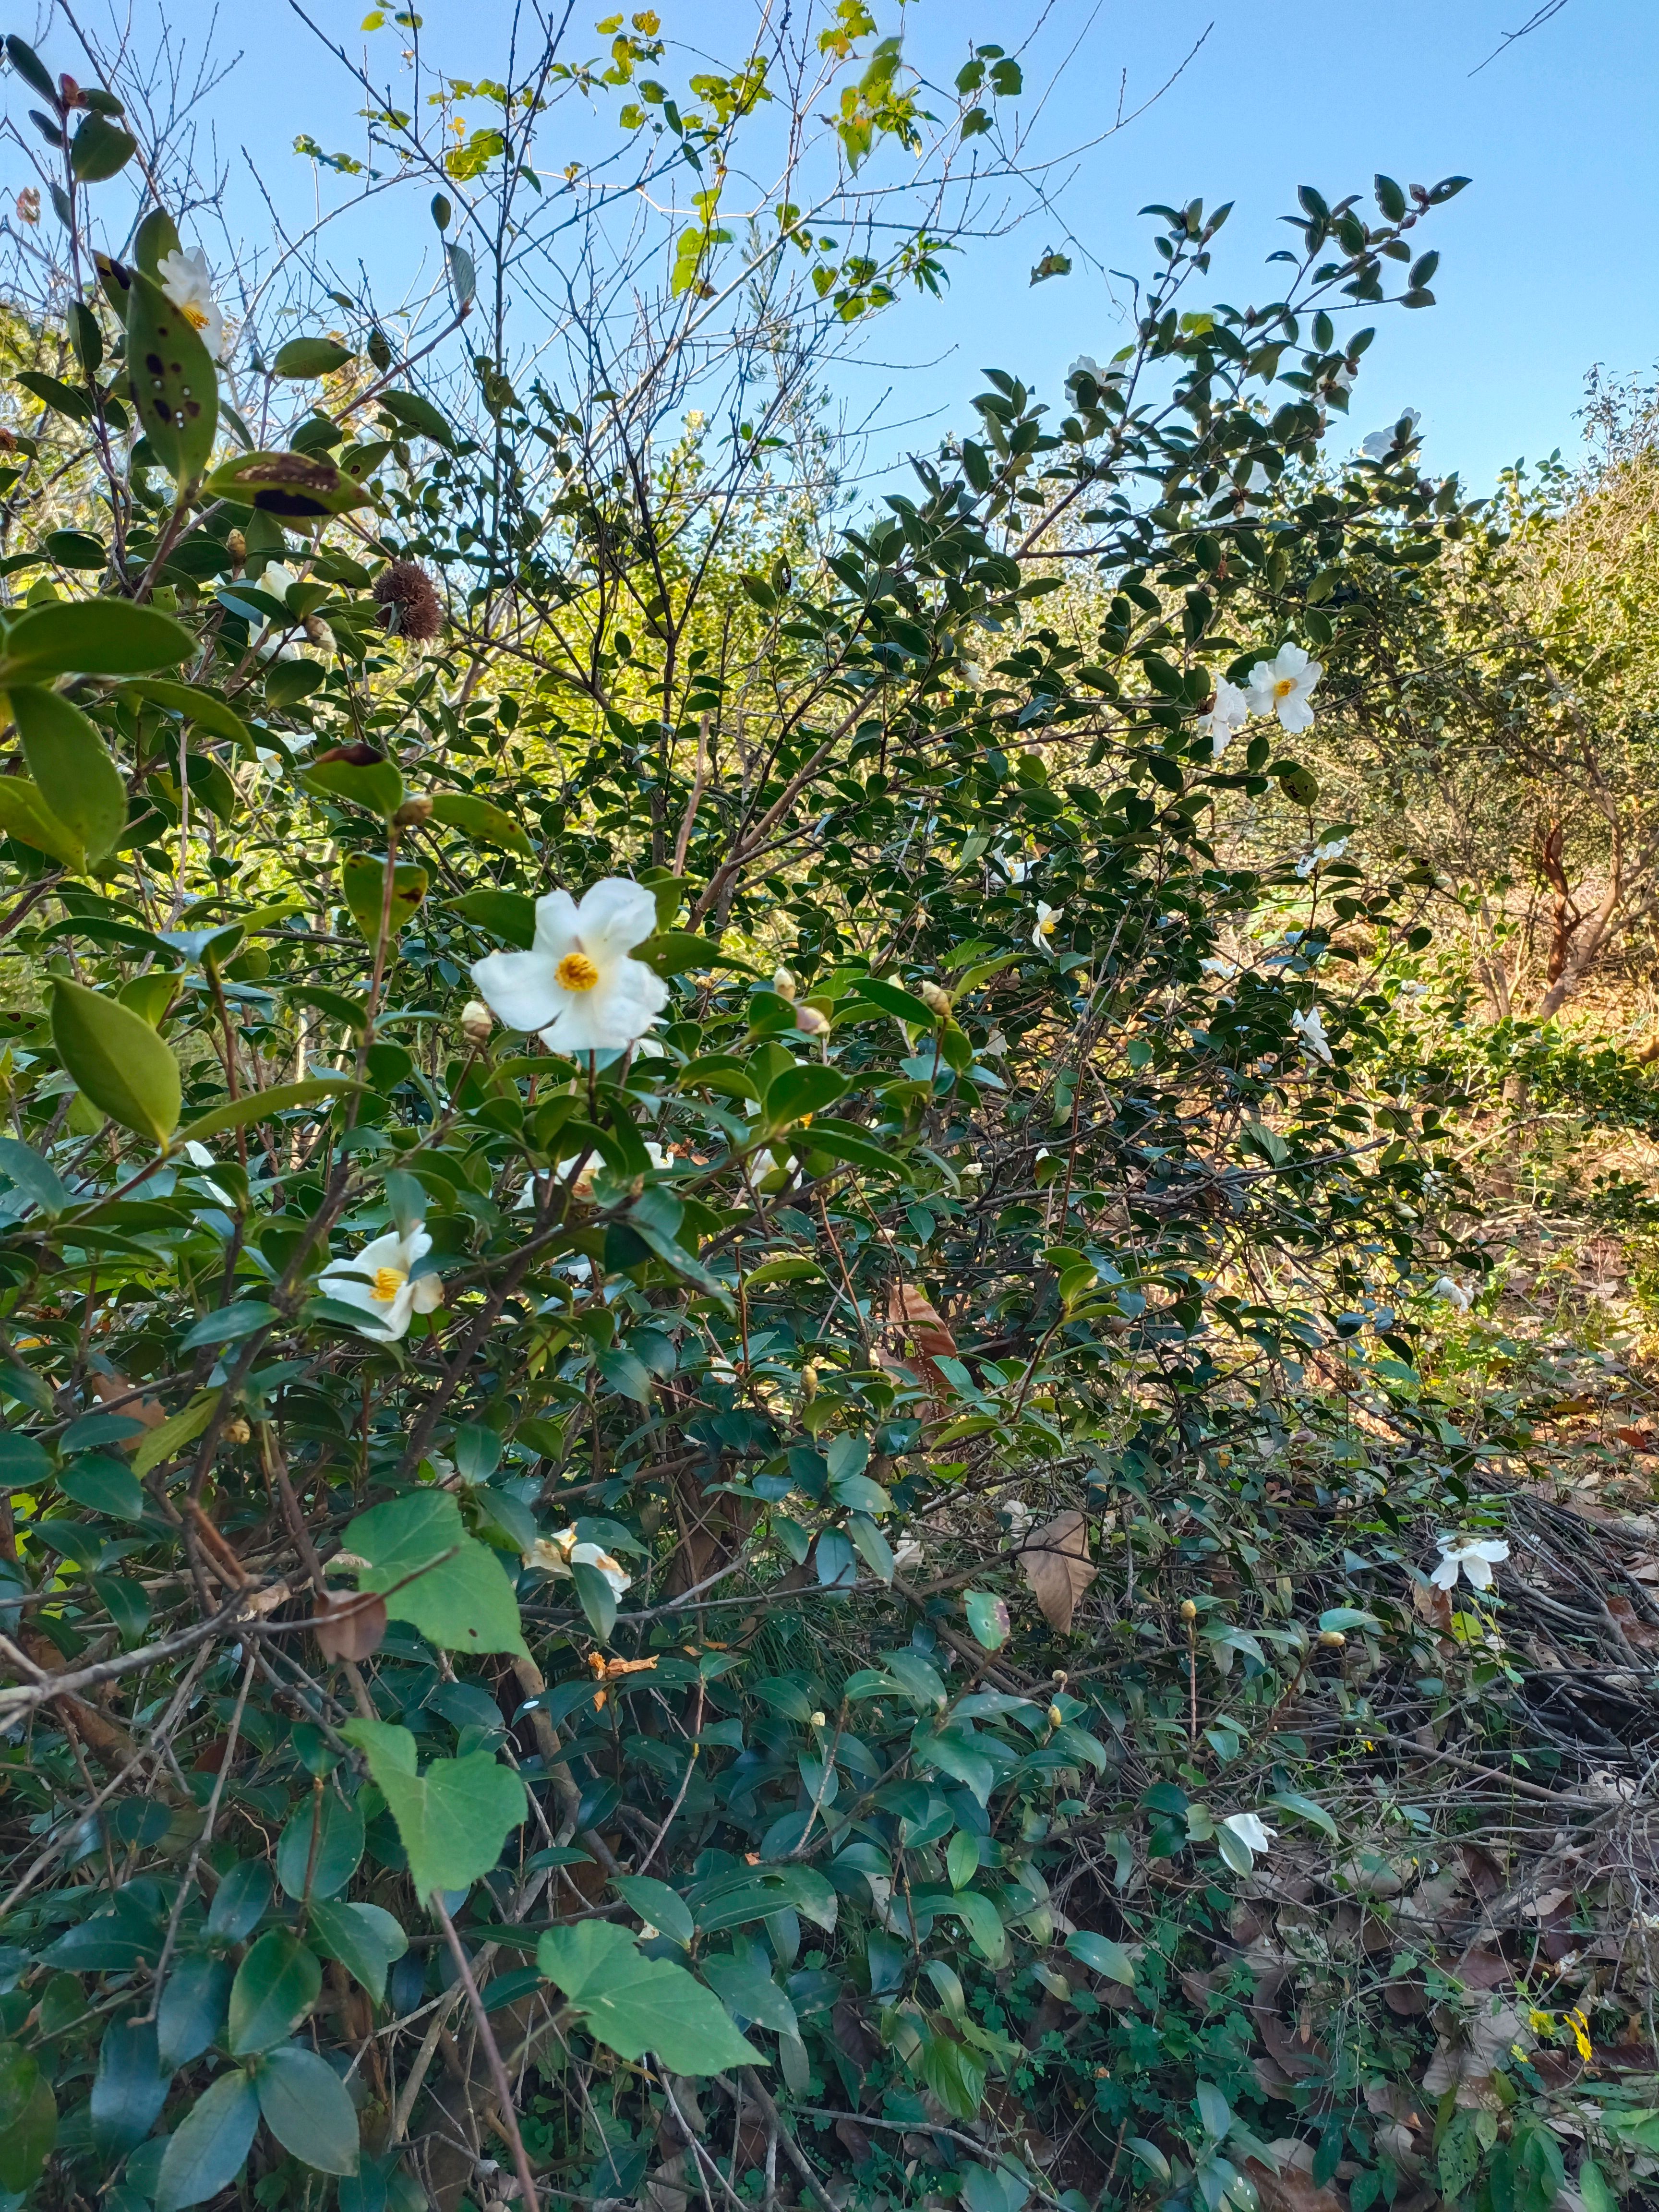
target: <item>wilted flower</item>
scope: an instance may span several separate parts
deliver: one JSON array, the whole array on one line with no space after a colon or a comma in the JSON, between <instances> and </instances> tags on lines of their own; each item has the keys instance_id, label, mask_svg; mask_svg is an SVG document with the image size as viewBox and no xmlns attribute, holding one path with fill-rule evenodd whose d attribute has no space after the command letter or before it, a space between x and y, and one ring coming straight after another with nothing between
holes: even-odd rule
<instances>
[{"instance_id":1,"label":"wilted flower","mask_svg":"<svg viewBox=\"0 0 1659 2212\"><path fill-rule=\"evenodd\" d=\"M223 316L215 298L204 251L199 247L186 254L181 248L161 258L156 269L164 295L201 336L216 361L222 357L226 332Z\"/></svg>"},{"instance_id":2,"label":"wilted flower","mask_svg":"<svg viewBox=\"0 0 1659 2212\"><path fill-rule=\"evenodd\" d=\"M1243 690L1223 676L1218 678L1213 704L1197 721L1198 733L1212 739L1212 758L1220 759L1232 737L1247 720L1251 708Z\"/></svg>"},{"instance_id":3,"label":"wilted flower","mask_svg":"<svg viewBox=\"0 0 1659 2212\"><path fill-rule=\"evenodd\" d=\"M1431 1295L1450 1304L1461 1312L1467 1312L1470 1309L1471 1300L1469 1291L1455 1279L1448 1275L1442 1275L1432 1286Z\"/></svg>"},{"instance_id":4,"label":"wilted flower","mask_svg":"<svg viewBox=\"0 0 1659 2212\"><path fill-rule=\"evenodd\" d=\"M915 994L935 1015L942 1019L951 1014L954 1002L951 993L932 980L923 980L915 986Z\"/></svg>"},{"instance_id":5,"label":"wilted flower","mask_svg":"<svg viewBox=\"0 0 1659 2212\"><path fill-rule=\"evenodd\" d=\"M1260 461L1253 461L1236 486L1237 492L1248 501L1258 503L1265 501L1273 489L1273 480Z\"/></svg>"},{"instance_id":6,"label":"wilted flower","mask_svg":"<svg viewBox=\"0 0 1659 2212\"><path fill-rule=\"evenodd\" d=\"M1032 935L1032 943L1039 951L1052 951L1052 947L1049 941L1054 936L1062 909L1038 902L1037 920Z\"/></svg>"},{"instance_id":7,"label":"wilted flower","mask_svg":"<svg viewBox=\"0 0 1659 2212\"><path fill-rule=\"evenodd\" d=\"M381 609L385 627L389 633L423 643L441 635L445 620L442 605L432 580L417 563L404 558L392 561L374 580L373 597Z\"/></svg>"},{"instance_id":8,"label":"wilted flower","mask_svg":"<svg viewBox=\"0 0 1659 2212\"><path fill-rule=\"evenodd\" d=\"M537 901L535 939L529 951L493 952L472 964L472 981L496 1015L512 1029L538 1032L550 1049L565 1054L624 1048L635 1043L651 1025L668 1000L668 987L644 963L627 957L631 948L653 933L656 925L655 899L649 889L626 879L611 877L590 887L579 908L565 890L556 890Z\"/></svg>"},{"instance_id":9,"label":"wilted flower","mask_svg":"<svg viewBox=\"0 0 1659 2212\"><path fill-rule=\"evenodd\" d=\"M1287 642L1272 661L1259 661L1248 672L1249 702L1252 713L1275 714L1286 732L1299 732L1311 727L1315 718L1308 701L1323 674L1322 665L1311 660L1304 648Z\"/></svg>"},{"instance_id":10,"label":"wilted flower","mask_svg":"<svg viewBox=\"0 0 1659 2212\"><path fill-rule=\"evenodd\" d=\"M494 1027L494 1018L489 1007L480 1000L468 1000L463 1009L459 1024L462 1034L466 1042L477 1048L482 1048L487 1042Z\"/></svg>"},{"instance_id":11,"label":"wilted flower","mask_svg":"<svg viewBox=\"0 0 1659 2212\"><path fill-rule=\"evenodd\" d=\"M1327 1064L1333 1064L1333 1056L1319 1010L1316 1007L1305 1010L1297 1009L1291 1016L1291 1027L1298 1036L1305 1050Z\"/></svg>"},{"instance_id":12,"label":"wilted flower","mask_svg":"<svg viewBox=\"0 0 1659 2212\"><path fill-rule=\"evenodd\" d=\"M796 1006L795 1024L799 1031L806 1036L820 1036L827 1034L831 1025L830 1019L820 1009L809 1004L802 1004Z\"/></svg>"},{"instance_id":13,"label":"wilted flower","mask_svg":"<svg viewBox=\"0 0 1659 2212\"><path fill-rule=\"evenodd\" d=\"M442 1304L442 1284L434 1273L412 1279L414 1267L432 1249L432 1238L417 1222L405 1232L391 1231L370 1242L352 1259L332 1262L319 1274L319 1284L328 1296L361 1310L364 1317L358 1326L366 1335L387 1340L403 1338L414 1312L428 1313Z\"/></svg>"},{"instance_id":14,"label":"wilted flower","mask_svg":"<svg viewBox=\"0 0 1659 2212\"><path fill-rule=\"evenodd\" d=\"M618 1599L630 1588L632 1579L612 1556L594 1542L579 1541L574 1524L548 1538L537 1538L531 1551L522 1555L524 1566L558 1576L568 1575L574 1565L585 1564L596 1569Z\"/></svg>"},{"instance_id":15,"label":"wilted flower","mask_svg":"<svg viewBox=\"0 0 1659 2212\"><path fill-rule=\"evenodd\" d=\"M1341 858L1346 853L1349 841L1346 838L1330 840L1311 850L1299 860L1296 867L1297 875L1304 880L1321 865Z\"/></svg>"},{"instance_id":16,"label":"wilted flower","mask_svg":"<svg viewBox=\"0 0 1659 2212\"><path fill-rule=\"evenodd\" d=\"M1238 964L1223 955L1204 958L1199 963L1200 970L1224 978L1229 978L1239 973Z\"/></svg>"},{"instance_id":17,"label":"wilted flower","mask_svg":"<svg viewBox=\"0 0 1659 2212\"><path fill-rule=\"evenodd\" d=\"M1391 428L1370 434L1361 440L1360 452L1367 459L1378 462L1384 460L1396 447L1403 445L1414 431L1421 418L1420 410L1407 407Z\"/></svg>"},{"instance_id":18,"label":"wilted flower","mask_svg":"<svg viewBox=\"0 0 1659 2212\"><path fill-rule=\"evenodd\" d=\"M1255 1813L1237 1813L1224 1817L1218 1825L1230 1832L1253 1855L1264 1854L1270 1850L1279 1832L1265 1824Z\"/></svg>"},{"instance_id":19,"label":"wilted flower","mask_svg":"<svg viewBox=\"0 0 1659 2212\"><path fill-rule=\"evenodd\" d=\"M1442 1556L1428 1577L1434 1586L1449 1592L1457 1583L1460 1575L1474 1589L1485 1589L1493 1586L1492 1567L1509 1559L1510 1547L1504 1540L1442 1536L1436 1539Z\"/></svg>"},{"instance_id":20,"label":"wilted flower","mask_svg":"<svg viewBox=\"0 0 1659 2212\"><path fill-rule=\"evenodd\" d=\"M893 1557L895 1569L906 1570L921 1565L925 1559L924 1548L920 1540L911 1535L905 1535L895 1547Z\"/></svg>"},{"instance_id":21,"label":"wilted flower","mask_svg":"<svg viewBox=\"0 0 1659 2212\"><path fill-rule=\"evenodd\" d=\"M20 221L30 226L37 225L40 218L40 198L39 189L33 186L26 186L18 192L15 204L15 212Z\"/></svg>"}]
</instances>

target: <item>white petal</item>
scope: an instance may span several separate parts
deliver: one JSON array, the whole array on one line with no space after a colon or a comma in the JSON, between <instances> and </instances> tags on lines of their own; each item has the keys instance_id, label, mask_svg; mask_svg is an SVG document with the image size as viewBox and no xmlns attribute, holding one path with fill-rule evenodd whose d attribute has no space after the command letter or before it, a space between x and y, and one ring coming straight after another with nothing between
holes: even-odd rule
<instances>
[{"instance_id":1,"label":"white petal","mask_svg":"<svg viewBox=\"0 0 1659 2212\"><path fill-rule=\"evenodd\" d=\"M553 966L572 949L579 933L577 909L568 891L560 889L544 895L536 903L536 923L532 951L538 955L545 956Z\"/></svg>"},{"instance_id":2,"label":"white petal","mask_svg":"<svg viewBox=\"0 0 1659 2212\"><path fill-rule=\"evenodd\" d=\"M1449 1555L1442 1559L1432 1571L1429 1578L1434 1586L1443 1590L1450 1590L1457 1582L1460 1562L1455 1555Z\"/></svg>"},{"instance_id":3,"label":"white petal","mask_svg":"<svg viewBox=\"0 0 1659 2212\"><path fill-rule=\"evenodd\" d=\"M623 954L653 933L657 927L655 897L650 889L625 878L610 877L590 887L577 910L579 929L584 947L598 957Z\"/></svg>"},{"instance_id":4,"label":"white petal","mask_svg":"<svg viewBox=\"0 0 1659 2212\"><path fill-rule=\"evenodd\" d=\"M416 1279L411 1285L410 1293L413 1311L428 1314L443 1304L443 1288L441 1278L435 1274L428 1274Z\"/></svg>"},{"instance_id":5,"label":"white petal","mask_svg":"<svg viewBox=\"0 0 1659 2212\"><path fill-rule=\"evenodd\" d=\"M556 957L538 947L535 951L492 952L473 963L470 975L477 989L505 1026L527 1033L542 1028L552 1020L568 996L555 981ZM543 935L543 923L538 908L538 938Z\"/></svg>"}]
</instances>

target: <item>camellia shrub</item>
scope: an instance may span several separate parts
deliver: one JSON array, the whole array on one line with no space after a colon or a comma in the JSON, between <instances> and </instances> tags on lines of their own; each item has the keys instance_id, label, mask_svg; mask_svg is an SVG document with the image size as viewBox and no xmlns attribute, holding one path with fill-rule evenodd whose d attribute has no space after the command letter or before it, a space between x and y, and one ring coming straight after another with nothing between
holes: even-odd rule
<instances>
[{"instance_id":1,"label":"camellia shrub","mask_svg":"<svg viewBox=\"0 0 1659 2212\"><path fill-rule=\"evenodd\" d=\"M839 534L775 489L758 432L729 465L624 420L620 374L556 395L502 354L478 356L471 419L362 313L222 374L224 319L206 259L153 203L117 252L95 211L132 150L116 94L73 92L14 40L10 61L43 106L79 275L8 459L14 525L0 640L6 1134L0 1138L1 2182L6 2204L383 2206L953 2199L978 2212L1164 2198L1248 2209L1301 2142L1354 2209L1399 2189L1406 2156L1366 2085L1416 2078L1435 2025L1361 2003L1268 2065L1232 1913L1275 1866L1341 1892L1406 1834L1375 1784L1401 1713L1504 1691L1478 1444L1443 1419L1413 1367L1426 1285L1455 1262L1434 1116L1379 1097L1365 1074L1389 1010L1367 978L1413 927L1409 878L1367 879L1294 753L1345 629L1316 578L1348 553L1419 563L1462 513L1396 437L1346 470L1320 466L1382 301L1428 302L1416 228L1457 185L1302 204L1267 307L1198 306L1224 211L1164 208L1123 351L1074 365L1060 405L993 372L973 428ZM1563 2176L1557 2137L1526 2118L1451 2137L1457 2158L1541 2212ZM854 130L905 139L902 72L854 25ZM729 237L664 252L663 313L696 312ZM1283 830L1275 864L1233 865L1224 824L1241 805ZM457 327L477 276L450 242ZM1333 1984L1308 1954L1285 2004Z\"/></svg>"}]
</instances>

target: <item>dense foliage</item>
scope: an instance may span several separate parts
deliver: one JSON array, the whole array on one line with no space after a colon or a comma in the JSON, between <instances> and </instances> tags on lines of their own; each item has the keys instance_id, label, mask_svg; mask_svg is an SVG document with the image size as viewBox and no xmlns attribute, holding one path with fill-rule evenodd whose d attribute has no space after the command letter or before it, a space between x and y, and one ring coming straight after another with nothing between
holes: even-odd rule
<instances>
[{"instance_id":1,"label":"dense foliage","mask_svg":"<svg viewBox=\"0 0 1659 2212\"><path fill-rule=\"evenodd\" d=\"M1544 2100L1591 2029L1512 1960L1496 1981L1461 1972L1449 1929L1462 1805L1402 1794L1399 1747L1490 1703L1504 1788L1515 1665L1492 1607L1492 1476L1527 1442L1523 1408L1464 1429L1419 1364L1426 1320L1485 1261L1461 1236L1446 1081L1413 1099L1389 981L1425 951L1428 869L1359 866L1294 742L1372 648L1359 569L1403 593L1471 525L1457 486L1419 473L1407 423L1349 467L1322 464L1381 304L1431 304L1418 228L1459 184L1329 202L1306 186L1270 305L1198 304L1226 210L1162 208L1127 344L1047 405L1014 374L989 371L975 425L850 529L832 529L800 386L808 342L939 276L938 192L892 257L848 256L792 203L722 229L734 136L764 109L760 63L666 94L655 17L634 16L608 68L445 92L501 110L441 157L445 286L430 340L401 352L368 303L335 294L342 324L264 347L256 298L233 343L205 263L146 188L130 224L101 210L135 172L124 103L7 46L49 148L69 272L33 323L7 471L5 874L0 1302L4 1892L0 1937L0 2182L9 2204L390 2204L814 2198L1024 2204L1404 2202L1425 2169L1500 2212L1547 2212L1565 2172ZM510 347L529 132L562 82L638 94L622 128L714 184L628 268L657 289L626 333L586 320L568 387ZM988 138L1019 70L994 48L969 58L941 127L872 21L845 1L815 40L843 209L880 149ZM1501 1980L1533 2000L1474 2065L1468 2024ZM697 375L729 379L729 436L684 404ZM1323 1949L1291 1930L1315 1892L1332 1900ZM765 291L799 246L801 290Z\"/></svg>"}]
</instances>

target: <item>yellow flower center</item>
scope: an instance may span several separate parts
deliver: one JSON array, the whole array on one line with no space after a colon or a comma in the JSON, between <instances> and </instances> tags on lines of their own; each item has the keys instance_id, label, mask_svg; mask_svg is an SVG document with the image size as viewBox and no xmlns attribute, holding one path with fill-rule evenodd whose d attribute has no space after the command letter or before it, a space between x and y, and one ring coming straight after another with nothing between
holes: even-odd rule
<instances>
[{"instance_id":1,"label":"yellow flower center","mask_svg":"<svg viewBox=\"0 0 1659 2212\"><path fill-rule=\"evenodd\" d=\"M562 988L572 993L582 993L593 989L599 979L599 969L591 957L580 951L574 951L563 957L556 968L556 980Z\"/></svg>"},{"instance_id":2,"label":"yellow flower center","mask_svg":"<svg viewBox=\"0 0 1659 2212\"><path fill-rule=\"evenodd\" d=\"M371 1296L375 1302L392 1303L408 1279L406 1273L395 1267L381 1267L375 1270Z\"/></svg>"},{"instance_id":3,"label":"yellow flower center","mask_svg":"<svg viewBox=\"0 0 1659 2212\"><path fill-rule=\"evenodd\" d=\"M1283 699L1295 691L1297 688L1297 682L1295 678L1287 677L1278 679L1273 686L1273 695L1276 699Z\"/></svg>"},{"instance_id":4,"label":"yellow flower center","mask_svg":"<svg viewBox=\"0 0 1659 2212\"><path fill-rule=\"evenodd\" d=\"M1042 919L1040 924L1042 933L1046 936L1050 936L1054 933L1057 923L1057 916L1050 915Z\"/></svg>"},{"instance_id":5,"label":"yellow flower center","mask_svg":"<svg viewBox=\"0 0 1659 2212\"><path fill-rule=\"evenodd\" d=\"M210 317L206 310L193 301L186 301L179 304L179 311L195 331L200 331L208 326Z\"/></svg>"}]
</instances>

